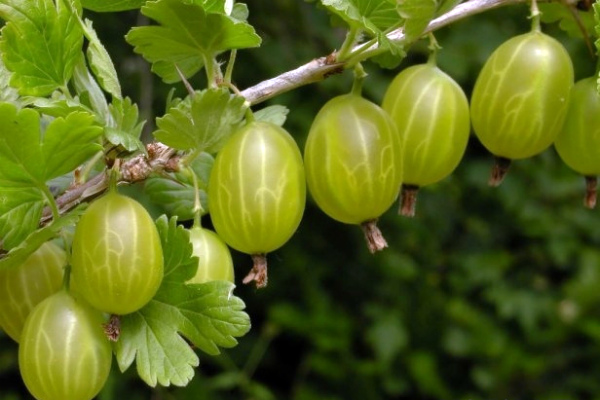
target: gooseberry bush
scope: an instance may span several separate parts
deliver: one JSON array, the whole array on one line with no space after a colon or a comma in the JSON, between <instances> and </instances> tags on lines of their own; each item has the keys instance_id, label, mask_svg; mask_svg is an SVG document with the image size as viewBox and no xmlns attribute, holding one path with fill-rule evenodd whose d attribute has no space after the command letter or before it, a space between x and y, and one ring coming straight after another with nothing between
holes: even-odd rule
<instances>
[{"instance_id":1,"label":"gooseberry bush","mask_svg":"<svg viewBox=\"0 0 600 400\"><path fill-rule=\"evenodd\" d=\"M0 44L0 327L18 344L20 372L29 391L38 399L92 399L103 388L114 359L122 372L134 365L140 378L150 386L188 385L200 361L197 349L211 356L236 344L252 327L243 300L235 295L235 282L267 287L267 255L287 244L301 224L307 198L333 220L363 228L369 252L375 253L389 246L376 221L398 200L402 215L415 216L416 190L450 176L464 155L471 130L497 160L489 184L499 185L511 161L534 156L553 145L564 162L587 180L586 206L594 207L596 175L600 174L598 87L596 76L575 83L571 58L559 41L542 32L541 17L547 22L571 20L575 4L531 2L532 30L509 40L492 53L477 79L470 101L455 80L436 65L436 53L441 50L433 31L477 13L525 0L321 0L312 2L329 12L335 25L347 28L338 50L244 89L235 86L236 52L261 46L261 38L248 19L252 7L230 0L0 0L0 16L4 21ZM115 12L136 9L152 23L131 28L125 39L166 85L184 84L188 94L181 99L170 95L149 142L140 140L145 123L136 104L124 94L110 54L102 44L87 13ZM326 100L312 123L303 152L284 126L289 111L284 105L253 107L292 89L346 73L354 73L354 84L347 92ZM361 95L367 79L362 63L374 63L382 68L396 69L414 44L422 40L429 42L429 62L398 71L379 105ZM154 221L142 203L119 192L121 186L142 182L147 196L167 212ZM600 5L593 5L594 24L565 25L570 34L599 37ZM229 247L251 256L254 266L234 265ZM205 75L205 87L194 87L191 83L198 74ZM201 225L205 215L209 217L215 232Z\"/></svg>"}]
</instances>

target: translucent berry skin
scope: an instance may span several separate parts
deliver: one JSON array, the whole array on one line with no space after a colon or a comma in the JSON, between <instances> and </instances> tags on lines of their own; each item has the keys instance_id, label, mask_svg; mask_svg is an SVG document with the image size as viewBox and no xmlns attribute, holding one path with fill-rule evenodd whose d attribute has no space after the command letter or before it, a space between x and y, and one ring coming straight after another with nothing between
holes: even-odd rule
<instances>
[{"instance_id":1,"label":"translucent berry skin","mask_svg":"<svg viewBox=\"0 0 600 400\"><path fill-rule=\"evenodd\" d=\"M481 142L493 155L509 159L522 159L538 154L550 146L562 128L568 107L570 91L573 85L573 67L569 55L563 46L555 39L538 31L533 31L509 39L494 51L485 64L477 79L471 99L471 116L473 129Z\"/></svg>"},{"instance_id":2,"label":"translucent berry skin","mask_svg":"<svg viewBox=\"0 0 600 400\"><path fill-rule=\"evenodd\" d=\"M111 346L103 331L104 320L101 313L81 299L77 299L62 290L47 298L35 307L26 321L21 337L18 356L21 375L26 387L37 400L90 400L98 394L106 382L111 368L112 356Z\"/></svg>"},{"instance_id":3,"label":"translucent berry skin","mask_svg":"<svg viewBox=\"0 0 600 400\"><path fill-rule=\"evenodd\" d=\"M72 280L78 291L91 305L100 310L112 314L123 315L136 311L148 303L158 290L163 278L163 255L160 238L154 222L144 207L134 199L111 191L91 204L77 224L72 245Z\"/></svg>"},{"instance_id":4,"label":"translucent berry skin","mask_svg":"<svg viewBox=\"0 0 600 400\"><path fill-rule=\"evenodd\" d=\"M382 107L393 119L403 142L404 150L402 157L404 164L404 176L403 183L408 185L423 186L438 182L450 174L457 167L465 152L470 132L469 104L466 96L460 86L448 75L431 62L406 68L397 75L389 86L383 100Z\"/></svg>"},{"instance_id":5,"label":"translucent berry skin","mask_svg":"<svg viewBox=\"0 0 600 400\"><path fill-rule=\"evenodd\" d=\"M357 95L348 94L333 98L323 106L314 119L307 138L304 155L307 180L309 191L317 204L327 215L340 222L351 224L359 224L378 218L390 207L397 197L402 178L401 143L394 123L385 111L375 104Z\"/></svg>"},{"instance_id":6,"label":"translucent berry skin","mask_svg":"<svg viewBox=\"0 0 600 400\"><path fill-rule=\"evenodd\" d=\"M254 121L247 124L230 137L215 159L209 182L208 194L211 219L218 235L232 248L247 254L264 254L274 251L286 243L295 232L300 222L304 211L306 199L306 186L302 158L296 143L289 133L278 125L261 121Z\"/></svg>"},{"instance_id":7,"label":"translucent berry skin","mask_svg":"<svg viewBox=\"0 0 600 400\"><path fill-rule=\"evenodd\" d=\"M598 94L596 77L590 77L578 81L572 89L570 103L565 123L561 132L557 137L554 145L559 155L566 165L583 176L595 176L600 175L600 95Z\"/></svg>"},{"instance_id":8,"label":"translucent berry skin","mask_svg":"<svg viewBox=\"0 0 600 400\"><path fill-rule=\"evenodd\" d=\"M225 280L234 283L234 269L231 254L227 246L217 234L210 230L199 227L194 227L189 230L190 238L193 248L193 255L198 257L198 268L194 277L186 283L203 283L218 280Z\"/></svg>"},{"instance_id":9,"label":"translucent berry skin","mask_svg":"<svg viewBox=\"0 0 600 400\"><path fill-rule=\"evenodd\" d=\"M24 323L31 310L41 301L60 290L63 280L63 272L66 262L66 255L64 250L51 242L45 243L33 253L18 267L0 270L0 326L14 341L19 342Z\"/></svg>"}]
</instances>

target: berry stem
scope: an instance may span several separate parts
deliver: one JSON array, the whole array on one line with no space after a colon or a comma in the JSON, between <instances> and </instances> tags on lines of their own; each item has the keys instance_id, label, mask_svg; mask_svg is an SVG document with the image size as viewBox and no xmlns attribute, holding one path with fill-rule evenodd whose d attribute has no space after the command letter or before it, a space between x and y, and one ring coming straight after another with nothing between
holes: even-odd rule
<instances>
[{"instance_id":1,"label":"berry stem","mask_svg":"<svg viewBox=\"0 0 600 400\"><path fill-rule=\"evenodd\" d=\"M400 215L408 217L415 217L417 197L419 189L418 185L403 184L401 190L401 199L399 211Z\"/></svg>"},{"instance_id":2,"label":"berry stem","mask_svg":"<svg viewBox=\"0 0 600 400\"><path fill-rule=\"evenodd\" d=\"M537 2L536 0L532 0L531 3L531 11L532 27L532 31L540 32L541 30L540 21L541 17L541 13L538 7Z\"/></svg>"},{"instance_id":3,"label":"berry stem","mask_svg":"<svg viewBox=\"0 0 600 400\"><path fill-rule=\"evenodd\" d=\"M377 226L377 219L373 219L365 222L361 224L361 227L365 236L365 237L369 251L372 253L385 249L388 245L380 230Z\"/></svg>"},{"instance_id":4,"label":"berry stem","mask_svg":"<svg viewBox=\"0 0 600 400\"><path fill-rule=\"evenodd\" d=\"M597 188L598 182L596 176L585 176L586 186L586 195L584 201L585 206L590 209L594 209L596 205L597 199Z\"/></svg>"},{"instance_id":5,"label":"berry stem","mask_svg":"<svg viewBox=\"0 0 600 400\"><path fill-rule=\"evenodd\" d=\"M363 83L365 78L367 75L361 63L357 63L354 68L354 77L352 89L352 94L359 96L363 95L362 94Z\"/></svg>"},{"instance_id":6,"label":"berry stem","mask_svg":"<svg viewBox=\"0 0 600 400\"><path fill-rule=\"evenodd\" d=\"M244 285L254 281L257 289L263 288L267 286L268 277L267 274L267 261L266 254L255 254L251 256L254 263L253 267L243 280Z\"/></svg>"},{"instance_id":7,"label":"berry stem","mask_svg":"<svg viewBox=\"0 0 600 400\"><path fill-rule=\"evenodd\" d=\"M109 341L117 342L121 332L121 324L120 317L113 313L110 317L108 322L102 325L105 334Z\"/></svg>"},{"instance_id":8,"label":"berry stem","mask_svg":"<svg viewBox=\"0 0 600 400\"><path fill-rule=\"evenodd\" d=\"M488 182L489 186L496 187L500 185L508 171L511 164L511 160L507 158L503 157L495 156L495 163L492 169L490 177Z\"/></svg>"}]
</instances>

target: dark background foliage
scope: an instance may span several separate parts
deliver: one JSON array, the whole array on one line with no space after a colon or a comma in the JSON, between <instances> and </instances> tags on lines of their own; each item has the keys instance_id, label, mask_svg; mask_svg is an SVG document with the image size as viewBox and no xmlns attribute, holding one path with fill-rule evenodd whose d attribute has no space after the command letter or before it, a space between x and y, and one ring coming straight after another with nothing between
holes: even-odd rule
<instances>
[{"instance_id":1,"label":"dark background foliage","mask_svg":"<svg viewBox=\"0 0 600 400\"><path fill-rule=\"evenodd\" d=\"M397 216L395 207L382 216L379 224L391 247L377 255L369 255L359 228L331 221L310 200L300 229L289 243L269 256L269 287L259 291L239 283L236 293L245 300L254 327L238 346L215 358L201 354L201 367L187 388L147 388L131 370L122 375L116 367L99 399L330 399L472 399L522 399L567 400L600 398L600 312L600 215L582 207L583 180L561 163L553 148L532 159L516 162L502 186L490 189L486 183L492 159L473 136L464 159L451 178L421 191L416 219ZM249 0L250 20L264 40L262 48L239 53L234 81L242 89L330 52L343 42L344 31L331 28L325 11L298 0L262 1ZM491 11L446 27L436 34L442 48L438 64L461 84L468 96L483 62L500 42L528 30L527 7L520 5ZM131 25L145 23L136 11L104 15L89 14L117 65L125 92L142 106L150 133L154 116L163 114L168 87L150 75L148 67L122 39ZM286 126L302 148L312 118L327 100L350 89L352 73L348 72L285 94L268 103L285 105L291 109ZM0 335L0 399L29 399L18 375L16 343ZM426 60L426 43L417 43L397 70L385 71L368 62L365 96L379 103L389 81L403 67ZM577 79L593 74L594 64L581 40L568 38L554 26L543 28L566 44L575 64ZM248 257L234 252L238 282L252 264ZM201 88L202 77L191 83ZM177 94L186 95L182 87L177 85Z\"/></svg>"}]
</instances>

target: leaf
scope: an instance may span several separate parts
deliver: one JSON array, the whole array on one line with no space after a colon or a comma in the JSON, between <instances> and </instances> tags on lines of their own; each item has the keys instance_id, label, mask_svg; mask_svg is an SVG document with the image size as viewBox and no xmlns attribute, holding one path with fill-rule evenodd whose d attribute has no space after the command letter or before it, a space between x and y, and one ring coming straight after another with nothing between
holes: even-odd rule
<instances>
[{"instance_id":1,"label":"leaf","mask_svg":"<svg viewBox=\"0 0 600 400\"><path fill-rule=\"evenodd\" d=\"M110 116L110 120L108 124L105 128L106 139L111 143L117 146L121 146L129 152L136 151L144 151L144 146L140 139L144 124L144 121L139 121L139 113L137 105L133 103L130 98L126 97L125 99L114 98L109 107Z\"/></svg>"},{"instance_id":2,"label":"leaf","mask_svg":"<svg viewBox=\"0 0 600 400\"><path fill-rule=\"evenodd\" d=\"M551 3L547 4L539 4L542 22L547 23L552 23L559 22L559 27L571 37L578 38L584 38L581 27L578 23L575 16L576 14L588 35L593 35L595 27L594 14L590 11L584 11L576 9L561 3Z\"/></svg>"},{"instance_id":3,"label":"leaf","mask_svg":"<svg viewBox=\"0 0 600 400\"><path fill-rule=\"evenodd\" d=\"M320 0L323 6L325 6L328 10L341 18L350 26L365 30L373 36L392 26L398 23L400 19L396 9L396 0L391 0Z\"/></svg>"},{"instance_id":4,"label":"leaf","mask_svg":"<svg viewBox=\"0 0 600 400\"><path fill-rule=\"evenodd\" d=\"M461 0L437 0L436 15L436 16L444 14L451 10L455 7L460 3L463 1Z\"/></svg>"},{"instance_id":5,"label":"leaf","mask_svg":"<svg viewBox=\"0 0 600 400\"><path fill-rule=\"evenodd\" d=\"M393 69L397 67L406 56L406 53L403 46L399 43L390 41L382 33L379 41L379 45L381 49L386 51L370 59L376 63L382 68Z\"/></svg>"},{"instance_id":6,"label":"leaf","mask_svg":"<svg viewBox=\"0 0 600 400\"><path fill-rule=\"evenodd\" d=\"M29 234L26 239L21 242L18 247L12 248L4 257L0 258L0 270L7 268L11 268L20 265L34 252L44 243L56 237L60 232L64 228L75 225L89 204L85 203L78 206L52 223ZM38 219L36 223L40 221Z\"/></svg>"},{"instance_id":7,"label":"leaf","mask_svg":"<svg viewBox=\"0 0 600 400\"><path fill-rule=\"evenodd\" d=\"M180 103L177 107L170 109L166 115L157 119L158 130L154 132L155 138L168 146L181 150L197 150L212 153L218 152L229 136L239 127L247 107L243 97L231 95L225 87L220 89L209 89L196 93L191 99Z\"/></svg>"},{"instance_id":8,"label":"leaf","mask_svg":"<svg viewBox=\"0 0 600 400\"><path fill-rule=\"evenodd\" d=\"M103 124L106 122L108 115L108 104L104 93L92 74L89 70L86 63L85 59L82 54L78 63L76 64L73 75L73 85L79 96L79 101L67 100L71 103L79 104L81 106L88 107L96 113L98 117L98 121Z\"/></svg>"},{"instance_id":9,"label":"leaf","mask_svg":"<svg viewBox=\"0 0 600 400\"><path fill-rule=\"evenodd\" d=\"M224 51L259 46L261 42L260 38L255 32L252 26L244 22L223 14L207 13L200 4L186 3L179 0L158 0L148 2L142 9L143 14L159 23L159 26L133 27L126 36L126 40L133 46L136 53L140 54L147 60L152 63L152 70L160 76L166 83L173 83L181 80L176 68L177 66L187 79L200 70L205 62L213 62L213 58Z\"/></svg>"},{"instance_id":10,"label":"leaf","mask_svg":"<svg viewBox=\"0 0 600 400\"><path fill-rule=\"evenodd\" d=\"M2 29L2 35L0 39L0 50L6 67L12 72L11 85L17 88L22 95L45 96L57 89L66 86L72 75L75 63L78 61L83 42L82 32L77 20L63 2L67 0L57 0L56 4L51 0L29 0L24 8L22 0L1 0L0 5L0 17L8 22Z\"/></svg>"},{"instance_id":11,"label":"leaf","mask_svg":"<svg viewBox=\"0 0 600 400\"><path fill-rule=\"evenodd\" d=\"M26 237L38 227L45 201L43 194L37 189L29 187L4 187L0 185L0 229L1 247L7 250L9 250L20 244L22 240Z\"/></svg>"},{"instance_id":12,"label":"leaf","mask_svg":"<svg viewBox=\"0 0 600 400\"><path fill-rule=\"evenodd\" d=\"M157 175L151 177L145 181L144 189L150 198L152 202L161 205L170 216L177 216L179 220L184 221L190 220L194 218L194 206L195 198L194 187L192 179L187 171L183 171L178 173ZM204 215L208 209L208 200L207 191L210 172L214 163L213 157L207 153L202 153L192 162L191 167L197 178L200 200Z\"/></svg>"},{"instance_id":13,"label":"leaf","mask_svg":"<svg viewBox=\"0 0 600 400\"><path fill-rule=\"evenodd\" d=\"M140 8L147 0L81 0L82 6L90 10L98 12L111 12L122 11Z\"/></svg>"},{"instance_id":14,"label":"leaf","mask_svg":"<svg viewBox=\"0 0 600 400\"><path fill-rule=\"evenodd\" d=\"M6 68L1 58L0 59L0 102L9 102L16 105L20 104L18 91L9 85L11 74Z\"/></svg>"},{"instance_id":15,"label":"leaf","mask_svg":"<svg viewBox=\"0 0 600 400\"><path fill-rule=\"evenodd\" d=\"M0 119L4 125L0 133L0 186L21 187L35 186L44 182L45 177L43 159L40 141L40 116L35 110L25 109L18 111L14 105L5 103L0 105Z\"/></svg>"},{"instance_id":16,"label":"leaf","mask_svg":"<svg viewBox=\"0 0 600 400\"><path fill-rule=\"evenodd\" d=\"M44 178L44 182L50 179L55 178L72 171L103 148L96 140L102 133L102 128L96 125L94 116L92 114L83 112L75 112L70 114L65 118L58 118L52 121L45 132L42 150L46 166Z\"/></svg>"},{"instance_id":17,"label":"leaf","mask_svg":"<svg viewBox=\"0 0 600 400\"><path fill-rule=\"evenodd\" d=\"M103 131L95 125L93 115L83 112L70 113L66 118L56 118L48 125L42 143L40 128L40 115L32 109L17 110L15 106L9 103L2 103L0 107L0 119L4 124L0 134L0 235L3 239L3 247L8 250L14 247L38 226L41 213L49 192L45 181L69 172L74 169L102 147L95 141Z\"/></svg>"},{"instance_id":18,"label":"leaf","mask_svg":"<svg viewBox=\"0 0 600 400\"><path fill-rule=\"evenodd\" d=\"M31 97L27 96L21 98L24 106L30 105L38 109L43 114L55 117L65 117L71 113L79 111L82 112L89 112L88 108L79 102L71 99L60 99L37 97Z\"/></svg>"},{"instance_id":19,"label":"leaf","mask_svg":"<svg viewBox=\"0 0 600 400\"><path fill-rule=\"evenodd\" d=\"M279 126L281 126L285 123L289 110L287 107L280 105L273 105L264 108L253 113L256 120L270 122Z\"/></svg>"},{"instance_id":20,"label":"leaf","mask_svg":"<svg viewBox=\"0 0 600 400\"><path fill-rule=\"evenodd\" d=\"M404 31L407 41L413 41L419 38L435 15L437 8L436 0L398 0L397 9L401 17L405 19Z\"/></svg>"},{"instance_id":21,"label":"leaf","mask_svg":"<svg viewBox=\"0 0 600 400\"><path fill-rule=\"evenodd\" d=\"M115 67L106 49L100 41L92 25L92 21L86 19L83 22L80 20L84 33L89 42L87 50L87 55L88 61L93 72L104 90L116 98L122 98L121 88Z\"/></svg>"},{"instance_id":22,"label":"leaf","mask_svg":"<svg viewBox=\"0 0 600 400\"><path fill-rule=\"evenodd\" d=\"M219 354L219 347L231 347L237 344L236 338L248 332L250 325L249 317L243 310L245 306L242 300L232 295L233 284L223 281L216 281L199 285L185 285L185 281L193 276L197 267L197 259L193 256L188 232L176 223L175 217L168 221L165 216L156 221L162 240L165 262L165 276L156 297L139 311L122 317L121 322L121 335L115 346L116 359L122 372L135 361L138 374L149 385L154 387L157 383L164 386L172 385L184 386L191 380L194 374L193 368L199 365L198 356L184 337L201 350L212 355Z\"/></svg>"}]
</instances>

